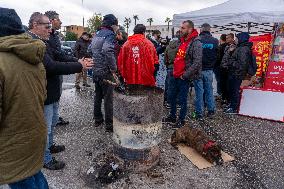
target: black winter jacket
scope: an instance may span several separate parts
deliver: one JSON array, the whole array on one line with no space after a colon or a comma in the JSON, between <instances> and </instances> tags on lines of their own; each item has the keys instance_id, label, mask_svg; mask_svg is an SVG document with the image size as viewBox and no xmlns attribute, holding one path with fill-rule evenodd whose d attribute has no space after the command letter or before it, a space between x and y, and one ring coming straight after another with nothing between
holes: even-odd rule
<instances>
[{"instance_id":1,"label":"black winter jacket","mask_svg":"<svg viewBox=\"0 0 284 189\"><path fill-rule=\"evenodd\" d=\"M51 49L50 48L50 53L52 53L54 58L54 60L62 62L78 62L78 59L76 57L68 55L61 49L61 45L59 36L59 32L52 30L52 32L48 41L49 46Z\"/></svg>"},{"instance_id":2,"label":"black winter jacket","mask_svg":"<svg viewBox=\"0 0 284 189\"><path fill-rule=\"evenodd\" d=\"M211 33L205 31L200 33L200 38L202 45L203 52L202 61L202 70L213 70L214 67L217 60L218 46L218 41L216 38L212 37Z\"/></svg>"},{"instance_id":3,"label":"black winter jacket","mask_svg":"<svg viewBox=\"0 0 284 189\"><path fill-rule=\"evenodd\" d=\"M61 86L60 75L66 75L70 74L79 73L82 71L82 66L81 64L77 62L73 62L69 63L55 61L53 56L52 55L52 50L49 45L50 44L43 40L41 40L45 42L46 46L46 51L44 57L43 63L46 70L47 88L47 97L44 104L47 105L54 103L58 101L59 101L61 94ZM38 36L30 32L26 32L34 39L40 39Z\"/></svg>"},{"instance_id":4,"label":"black winter jacket","mask_svg":"<svg viewBox=\"0 0 284 189\"><path fill-rule=\"evenodd\" d=\"M93 69L93 76L95 80L98 79L108 78L113 75L110 73L115 73L117 70L116 58L115 45L116 44L115 33L109 28L102 28L102 29L98 31L96 35L93 39L91 45L92 54L94 61L95 65Z\"/></svg>"},{"instance_id":5,"label":"black winter jacket","mask_svg":"<svg viewBox=\"0 0 284 189\"><path fill-rule=\"evenodd\" d=\"M84 40L81 36L76 42L74 51L75 57L80 59L84 57L85 58L91 58L91 53L88 52L88 48L91 42L88 40L89 41Z\"/></svg>"},{"instance_id":6,"label":"black winter jacket","mask_svg":"<svg viewBox=\"0 0 284 189\"><path fill-rule=\"evenodd\" d=\"M238 79L245 79L248 69L248 64L249 64L251 60L251 56L253 43L251 42L244 42L240 44L238 44L236 49L233 53L228 65L229 73L230 74L237 76Z\"/></svg>"},{"instance_id":7,"label":"black winter jacket","mask_svg":"<svg viewBox=\"0 0 284 189\"><path fill-rule=\"evenodd\" d=\"M226 43L222 43L224 44L220 44L218 48L217 60L215 66L213 67L218 68L220 67L220 66L225 53L225 50L228 44Z\"/></svg>"}]
</instances>

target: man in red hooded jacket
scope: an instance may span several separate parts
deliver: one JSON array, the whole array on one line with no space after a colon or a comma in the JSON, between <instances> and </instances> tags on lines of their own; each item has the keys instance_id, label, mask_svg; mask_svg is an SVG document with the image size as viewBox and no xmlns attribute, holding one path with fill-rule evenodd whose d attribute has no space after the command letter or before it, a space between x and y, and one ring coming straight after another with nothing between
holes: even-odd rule
<instances>
[{"instance_id":1,"label":"man in red hooded jacket","mask_svg":"<svg viewBox=\"0 0 284 189\"><path fill-rule=\"evenodd\" d=\"M127 41L123 46L120 52L118 59L118 69L121 75L125 80L126 84L131 85L133 84L138 85L136 84L147 86L155 86L155 79L154 75L155 69L155 64L159 64L159 62L155 47L145 36L146 28L143 24L137 24L134 29L134 35L129 37Z\"/></svg>"},{"instance_id":2,"label":"man in red hooded jacket","mask_svg":"<svg viewBox=\"0 0 284 189\"><path fill-rule=\"evenodd\" d=\"M174 124L173 127L178 128L184 126L186 114L187 114L187 100L189 89L190 82L201 77L202 65L202 44L192 21L188 20L183 22L180 29L182 36L180 45L176 56L174 61L173 70L173 75L169 77L169 92L168 97L171 108L170 115L163 120L163 122ZM176 109L176 105L177 97L181 107L180 114L177 121Z\"/></svg>"}]
</instances>

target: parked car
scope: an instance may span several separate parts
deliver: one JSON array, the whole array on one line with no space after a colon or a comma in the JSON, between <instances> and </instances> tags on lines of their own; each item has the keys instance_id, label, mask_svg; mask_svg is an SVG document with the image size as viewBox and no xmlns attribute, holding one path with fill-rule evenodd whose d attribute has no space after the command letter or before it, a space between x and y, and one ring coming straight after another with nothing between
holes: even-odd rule
<instances>
[{"instance_id":1,"label":"parked car","mask_svg":"<svg viewBox=\"0 0 284 189\"><path fill-rule=\"evenodd\" d=\"M73 51L72 48L67 46L61 45L61 49L68 55L73 55Z\"/></svg>"},{"instance_id":2,"label":"parked car","mask_svg":"<svg viewBox=\"0 0 284 189\"><path fill-rule=\"evenodd\" d=\"M69 47L74 51L75 46L76 42L77 41L62 41L62 45L65 46Z\"/></svg>"}]
</instances>

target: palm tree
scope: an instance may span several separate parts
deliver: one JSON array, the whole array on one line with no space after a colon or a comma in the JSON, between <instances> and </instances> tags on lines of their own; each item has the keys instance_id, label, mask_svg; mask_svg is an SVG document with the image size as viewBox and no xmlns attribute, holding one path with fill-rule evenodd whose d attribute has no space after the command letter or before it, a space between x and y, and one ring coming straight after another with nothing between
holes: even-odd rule
<instances>
[{"instance_id":1,"label":"palm tree","mask_svg":"<svg viewBox=\"0 0 284 189\"><path fill-rule=\"evenodd\" d=\"M167 17L165 21L167 23L168 27L167 29L169 33L169 31L170 27L169 29L170 23L171 22L173 21L168 17Z\"/></svg>"},{"instance_id":2,"label":"palm tree","mask_svg":"<svg viewBox=\"0 0 284 189\"><path fill-rule=\"evenodd\" d=\"M138 19L139 21L138 15L134 15L133 17L135 25L136 27L137 21Z\"/></svg>"},{"instance_id":3,"label":"palm tree","mask_svg":"<svg viewBox=\"0 0 284 189\"><path fill-rule=\"evenodd\" d=\"M127 34L128 32L131 21L131 19L126 17L125 16L124 25L127 29Z\"/></svg>"},{"instance_id":4,"label":"palm tree","mask_svg":"<svg viewBox=\"0 0 284 189\"><path fill-rule=\"evenodd\" d=\"M148 17L147 22L149 22L150 27L151 27L153 20L153 18L149 18Z\"/></svg>"},{"instance_id":5,"label":"palm tree","mask_svg":"<svg viewBox=\"0 0 284 189\"><path fill-rule=\"evenodd\" d=\"M150 34L151 30L151 26L153 21L153 18L149 18L148 17L147 22L149 22L150 27L149 32Z\"/></svg>"}]
</instances>

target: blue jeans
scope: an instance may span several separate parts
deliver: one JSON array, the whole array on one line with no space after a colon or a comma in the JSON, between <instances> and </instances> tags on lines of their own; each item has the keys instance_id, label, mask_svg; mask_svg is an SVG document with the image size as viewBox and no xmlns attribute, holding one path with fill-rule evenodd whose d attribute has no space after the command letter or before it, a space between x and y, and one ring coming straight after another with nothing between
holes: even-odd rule
<instances>
[{"instance_id":1,"label":"blue jeans","mask_svg":"<svg viewBox=\"0 0 284 189\"><path fill-rule=\"evenodd\" d=\"M168 70L167 68L167 73L165 83L164 98L164 102L167 102L169 91L168 93L169 89L168 91L169 87L169 81L171 76L172 78L173 70L174 69L170 68Z\"/></svg>"},{"instance_id":2,"label":"blue jeans","mask_svg":"<svg viewBox=\"0 0 284 189\"><path fill-rule=\"evenodd\" d=\"M53 143L53 130L57 123L59 118L59 102L55 102L55 103L47 105L44 106L44 114L48 130L47 140L47 144L46 144L44 162L45 164L51 161L52 160L52 156L50 152L49 147L51 147Z\"/></svg>"},{"instance_id":3,"label":"blue jeans","mask_svg":"<svg viewBox=\"0 0 284 189\"><path fill-rule=\"evenodd\" d=\"M215 110L215 100L213 94L213 89L212 85L213 81L213 71L211 70L204 70L206 71L202 71L202 77L199 79L194 81L194 85L196 97L195 100L195 110L198 115L203 116L204 108L204 100L205 102L209 112L214 112Z\"/></svg>"},{"instance_id":4,"label":"blue jeans","mask_svg":"<svg viewBox=\"0 0 284 189\"><path fill-rule=\"evenodd\" d=\"M187 113L187 101L189 89L189 81L187 80L183 80L179 78L175 78L173 76L169 77L168 96L168 100L171 106L170 115L172 118L176 118L176 111L177 99L181 108L179 118L180 121L184 121Z\"/></svg>"},{"instance_id":5,"label":"blue jeans","mask_svg":"<svg viewBox=\"0 0 284 189\"><path fill-rule=\"evenodd\" d=\"M47 181L45 177L41 171L38 172L38 173L33 176L27 178L23 180L13 183L9 184L9 187L12 189L49 189Z\"/></svg>"},{"instance_id":6,"label":"blue jeans","mask_svg":"<svg viewBox=\"0 0 284 189\"><path fill-rule=\"evenodd\" d=\"M231 108L235 111L237 111L239 107L240 99L240 88L242 81L242 80L233 75L230 74L229 77L228 81L229 85L229 90L230 96L229 94L230 102L230 108Z\"/></svg>"}]
</instances>

